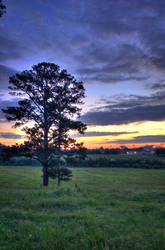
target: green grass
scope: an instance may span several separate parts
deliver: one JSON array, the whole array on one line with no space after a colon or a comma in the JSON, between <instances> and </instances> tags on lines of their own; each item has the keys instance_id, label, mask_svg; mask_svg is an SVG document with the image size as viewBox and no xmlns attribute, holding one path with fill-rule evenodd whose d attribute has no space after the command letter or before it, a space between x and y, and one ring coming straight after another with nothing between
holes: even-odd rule
<instances>
[{"instance_id":1,"label":"green grass","mask_svg":"<svg viewBox=\"0 0 165 250\"><path fill-rule=\"evenodd\" d=\"M71 182L63 183L61 187L57 188L56 181L51 180L48 189L41 186L41 167L0 167L0 250L9 249L13 250L17 249L22 250L34 249L49 250L53 249L58 250L66 249L69 250L85 250L89 249L98 250L102 249L107 250L113 249L117 250L134 249L158 250L165 249L165 170L125 169L120 168L106 169L86 169L82 168L76 169L72 169L73 173L73 178Z\"/></svg>"}]
</instances>

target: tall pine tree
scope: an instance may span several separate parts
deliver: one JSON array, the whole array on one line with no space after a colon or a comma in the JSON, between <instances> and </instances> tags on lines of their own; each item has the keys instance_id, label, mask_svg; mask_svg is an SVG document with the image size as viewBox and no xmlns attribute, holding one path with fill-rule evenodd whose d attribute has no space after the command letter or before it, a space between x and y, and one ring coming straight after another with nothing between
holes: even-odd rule
<instances>
[{"instance_id":1,"label":"tall pine tree","mask_svg":"<svg viewBox=\"0 0 165 250\"><path fill-rule=\"evenodd\" d=\"M60 163L61 149L70 147L70 145L75 143L75 140L71 139L67 133L71 130L75 130L82 134L85 131L86 125L79 121L75 121L75 116L80 114L81 109L80 106L85 95L85 90L82 82L78 81L65 70L60 70L59 66L52 63L43 62L33 66L31 70L26 70L9 78L10 87L9 85L10 94L21 97L21 99L18 103L18 106L12 107L8 107L2 111L6 114L6 118L10 121L15 121L15 127L21 126L27 124L23 128L28 138L26 145L32 149L32 156L36 157L41 163L43 167L43 185L47 187L48 183L49 173L48 175L49 162L52 155L52 151L55 147L58 154ZM29 127L29 122L32 122Z\"/></svg>"}]
</instances>

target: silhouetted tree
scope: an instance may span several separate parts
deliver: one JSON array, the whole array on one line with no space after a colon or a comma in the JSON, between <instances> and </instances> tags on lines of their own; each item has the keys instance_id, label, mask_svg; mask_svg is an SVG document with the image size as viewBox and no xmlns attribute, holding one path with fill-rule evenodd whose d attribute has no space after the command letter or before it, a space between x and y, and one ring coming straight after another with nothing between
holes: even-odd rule
<instances>
[{"instance_id":1,"label":"silhouetted tree","mask_svg":"<svg viewBox=\"0 0 165 250\"><path fill-rule=\"evenodd\" d=\"M0 0L0 16L1 18L3 14L6 13L6 7L2 2L2 0Z\"/></svg>"},{"instance_id":2,"label":"silhouetted tree","mask_svg":"<svg viewBox=\"0 0 165 250\"><path fill-rule=\"evenodd\" d=\"M26 70L9 78L10 87L8 88L11 90L10 94L13 95L22 96L23 98L18 102L18 106L14 107L8 107L2 110L6 115L6 118L10 121L15 121L15 127L24 125L28 122L32 122L30 125L23 128L27 136L28 140L26 143L26 147L30 149L33 157L40 161L43 167L43 185L48 186L48 178L51 177L49 170L50 160L55 151L58 156L58 169L60 168L60 163L62 155L62 149L65 149L76 144L75 140L70 138L68 134L69 130L75 130L82 134L87 127L82 122L74 120L75 115L80 115L81 108L77 106L82 103L85 92L83 85L83 83L78 81L65 70L60 71L59 66L52 63L43 62L33 66L31 70ZM59 175L57 173L58 180L60 183L60 170L58 170Z\"/></svg>"}]
</instances>

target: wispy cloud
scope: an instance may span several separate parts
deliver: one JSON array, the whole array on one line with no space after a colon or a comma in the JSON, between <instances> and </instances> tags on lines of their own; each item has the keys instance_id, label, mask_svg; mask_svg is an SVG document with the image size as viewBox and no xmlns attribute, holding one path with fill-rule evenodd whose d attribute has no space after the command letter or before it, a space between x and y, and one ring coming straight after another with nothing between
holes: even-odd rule
<instances>
[{"instance_id":1,"label":"wispy cloud","mask_svg":"<svg viewBox=\"0 0 165 250\"><path fill-rule=\"evenodd\" d=\"M164 143L165 141L165 135L148 135L146 136L141 136L133 137L133 139L121 140L108 141L105 143L111 144L115 143L116 144L125 144L140 143Z\"/></svg>"},{"instance_id":2,"label":"wispy cloud","mask_svg":"<svg viewBox=\"0 0 165 250\"><path fill-rule=\"evenodd\" d=\"M85 132L84 135L78 134L73 135L73 137L94 137L99 136L97 137L104 136L111 136L126 135L131 134L138 133L138 131L130 132L100 132L92 131L90 132Z\"/></svg>"},{"instance_id":3,"label":"wispy cloud","mask_svg":"<svg viewBox=\"0 0 165 250\"><path fill-rule=\"evenodd\" d=\"M2 132L4 133L0 133L0 138L11 139L21 139L25 136L22 135L16 134L14 133L4 132Z\"/></svg>"}]
</instances>

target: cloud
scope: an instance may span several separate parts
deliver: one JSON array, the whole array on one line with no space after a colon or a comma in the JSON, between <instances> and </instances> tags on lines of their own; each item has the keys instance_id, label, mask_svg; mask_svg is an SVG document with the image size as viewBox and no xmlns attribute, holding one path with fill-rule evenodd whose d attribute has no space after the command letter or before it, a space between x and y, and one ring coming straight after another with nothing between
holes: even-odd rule
<instances>
[{"instance_id":1,"label":"cloud","mask_svg":"<svg viewBox=\"0 0 165 250\"><path fill-rule=\"evenodd\" d=\"M102 99L99 106L94 108L88 112L87 112L81 116L81 120L89 125L115 125L126 124L134 122L149 121L161 121L165 120L165 92L158 92L150 96L140 96L136 95L120 96L115 96L113 100L112 96L109 101L105 98Z\"/></svg>"},{"instance_id":2,"label":"cloud","mask_svg":"<svg viewBox=\"0 0 165 250\"><path fill-rule=\"evenodd\" d=\"M92 131L90 132L85 132L85 134L83 135L79 134L76 134L72 137L89 137L104 136L110 136L108 135L112 136L116 136L120 135L131 134L138 133L138 131L130 132L100 132Z\"/></svg>"},{"instance_id":3,"label":"cloud","mask_svg":"<svg viewBox=\"0 0 165 250\"><path fill-rule=\"evenodd\" d=\"M74 57L77 62L77 71L87 82L100 81L100 83L114 83L122 81L128 81L133 80L140 81L148 78L153 75L153 71L164 68L165 64L165 35L164 24L165 18L161 9L165 7L165 3L161 0L156 1L152 0L148 1L138 1L134 0L130 1L125 0L121 1L93 0L91 1L84 1L84 15L80 18L79 22L83 23L89 30L89 43L80 47L77 54L73 53ZM147 68L149 75L145 74Z\"/></svg>"},{"instance_id":4,"label":"cloud","mask_svg":"<svg viewBox=\"0 0 165 250\"><path fill-rule=\"evenodd\" d=\"M86 75L81 77L84 82L91 83L91 82L96 83L113 84L118 82L129 81L140 81L147 80L148 78L148 76L144 76L139 74L133 74L128 76L126 75L118 74L120 75L110 74L103 74L101 70L97 70L99 71L95 74L90 75L89 73Z\"/></svg>"},{"instance_id":5,"label":"cloud","mask_svg":"<svg viewBox=\"0 0 165 250\"><path fill-rule=\"evenodd\" d=\"M165 105L160 105L158 106L152 106L138 107L130 109L124 110L103 111L98 111L89 112L81 116L81 120L89 125L115 125L126 124L134 122L147 121L161 121L165 120L165 115L164 111L165 109Z\"/></svg>"},{"instance_id":6,"label":"cloud","mask_svg":"<svg viewBox=\"0 0 165 250\"><path fill-rule=\"evenodd\" d=\"M119 144L127 144L131 143L129 144L136 143L164 143L165 141L165 135L148 135L146 136L139 136L132 138L134 139L122 140L108 141L105 143L112 144L110 143L114 144L112 143Z\"/></svg>"},{"instance_id":7,"label":"cloud","mask_svg":"<svg viewBox=\"0 0 165 250\"><path fill-rule=\"evenodd\" d=\"M8 34L2 34L4 35L0 35L0 42L1 40L0 49L0 62L3 63L11 59L19 59L25 56L23 56L23 55L27 49L26 47L26 50L24 45L17 41Z\"/></svg>"},{"instance_id":8,"label":"cloud","mask_svg":"<svg viewBox=\"0 0 165 250\"><path fill-rule=\"evenodd\" d=\"M78 1L74 0L68 3L66 0L56 1L47 1L39 0L35 1L29 0L28 2L23 0L19 3L15 0L8 4L8 18L4 18L1 35L0 60L2 62L21 59L26 64L27 58L31 60L49 60L54 61L58 59L62 65L72 68L72 72L77 74L80 78L92 83L98 82L109 84L125 81L142 81L148 79L153 74L151 70L147 75L144 71L145 68L151 69L151 66L157 69L163 68L165 64L165 46L164 13L165 3L161 0L151 0L147 1L127 0L118 1L114 0L90 0ZM23 9L27 9L23 16L21 16Z\"/></svg>"},{"instance_id":9,"label":"cloud","mask_svg":"<svg viewBox=\"0 0 165 250\"><path fill-rule=\"evenodd\" d=\"M163 11L165 4L162 0L137 1L137 0L108 1L108 0L73 1L69 2L65 0L57 1L49 1L37 0L35 3L31 0L27 1L23 0L19 3L15 0L8 4L8 19L3 19L4 24L1 33L0 60L4 62L10 60L16 60L20 59L26 62L27 58L31 57L31 61L44 59L54 61L57 59L63 64L70 68L81 78L92 83L98 82L103 83L114 83L124 81L142 81L148 79L152 74L151 70L148 75L144 71L145 67L151 68L151 66L157 69L164 67L165 43L164 16ZM26 7L26 12L22 17L20 14Z\"/></svg>"},{"instance_id":10,"label":"cloud","mask_svg":"<svg viewBox=\"0 0 165 250\"><path fill-rule=\"evenodd\" d=\"M149 85L151 86L145 86L149 89L154 90L164 90L165 88L165 83L154 83L156 84ZM162 81L164 82L164 80Z\"/></svg>"},{"instance_id":11,"label":"cloud","mask_svg":"<svg viewBox=\"0 0 165 250\"><path fill-rule=\"evenodd\" d=\"M7 132L2 132L4 133L0 133L0 138L11 139L21 139L25 136L21 135Z\"/></svg>"},{"instance_id":12,"label":"cloud","mask_svg":"<svg viewBox=\"0 0 165 250\"><path fill-rule=\"evenodd\" d=\"M6 91L8 89L8 85L9 77L13 75L17 72L16 70L6 66L2 65L0 65L0 91Z\"/></svg>"},{"instance_id":13,"label":"cloud","mask_svg":"<svg viewBox=\"0 0 165 250\"><path fill-rule=\"evenodd\" d=\"M147 57L142 49L139 48L135 45L123 44L118 45L120 46L114 48L108 44L106 47L100 48L98 44L89 47L85 49L85 53L79 55L78 58L81 63L78 69L77 68L77 73L81 75L84 80L89 82L89 81L105 83L114 83L124 81L129 81L133 80L138 81L142 81L148 79L149 75L141 72L141 68L147 66ZM85 57L88 59L85 65L84 65L83 61L86 61Z\"/></svg>"},{"instance_id":14,"label":"cloud","mask_svg":"<svg viewBox=\"0 0 165 250\"><path fill-rule=\"evenodd\" d=\"M128 95L117 95L100 99L100 104L105 104L104 109L105 110L109 110L124 109L134 108L140 106L156 106L161 104L165 104L165 91L159 91L155 93L154 93L151 95L146 96L140 95L133 95L135 94ZM98 107L97 109L99 109ZM102 107L101 108L102 110Z\"/></svg>"}]
</instances>

